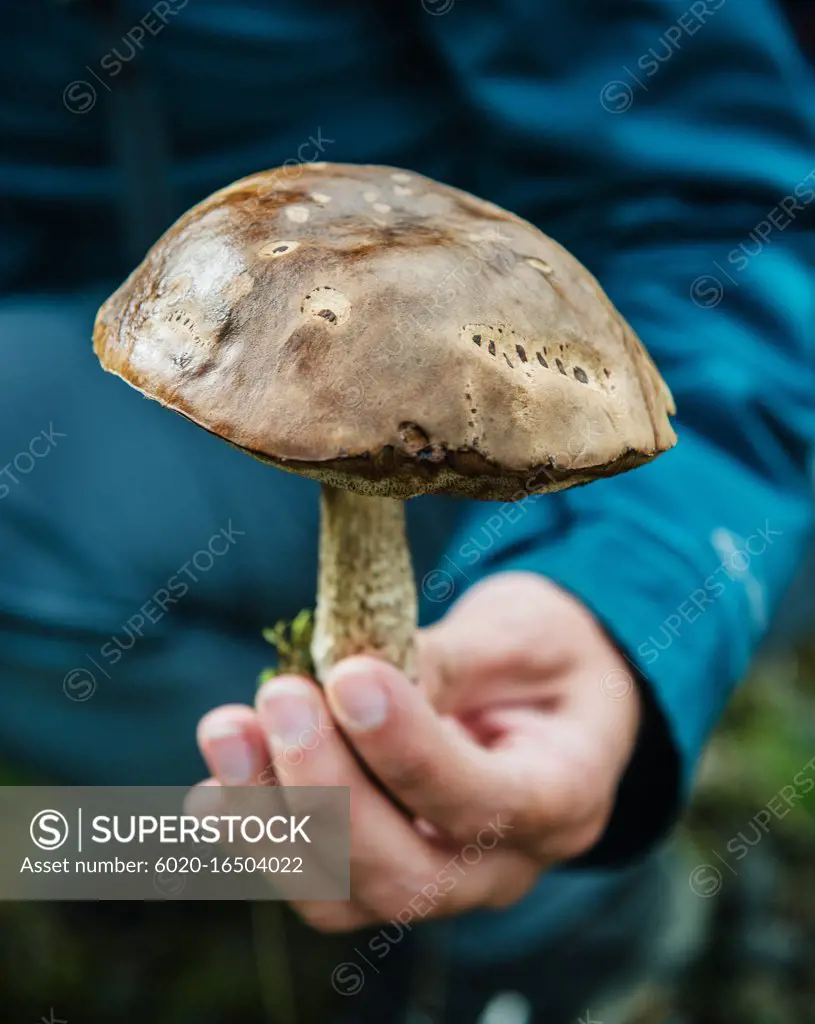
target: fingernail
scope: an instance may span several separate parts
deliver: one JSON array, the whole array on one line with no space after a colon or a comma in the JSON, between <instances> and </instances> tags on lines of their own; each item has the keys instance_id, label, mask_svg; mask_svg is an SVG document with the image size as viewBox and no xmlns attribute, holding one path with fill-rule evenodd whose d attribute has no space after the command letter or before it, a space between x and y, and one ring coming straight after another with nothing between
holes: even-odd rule
<instances>
[{"instance_id":1,"label":"fingernail","mask_svg":"<svg viewBox=\"0 0 815 1024\"><path fill-rule=\"evenodd\" d=\"M207 731L208 751L216 777L225 785L244 785L250 783L253 772L253 761L252 750L241 731L224 724L215 726Z\"/></svg>"},{"instance_id":2,"label":"fingernail","mask_svg":"<svg viewBox=\"0 0 815 1024\"><path fill-rule=\"evenodd\" d=\"M332 707L345 725L352 730L361 732L371 730L381 725L386 719L389 706L389 696L387 691L370 671L365 671L351 665L344 667L340 665L329 674L326 687Z\"/></svg>"},{"instance_id":3,"label":"fingernail","mask_svg":"<svg viewBox=\"0 0 815 1024\"><path fill-rule=\"evenodd\" d=\"M272 680L264 684L259 695L259 703L261 718L266 730L271 736L273 746L279 752L296 747L306 747L309 743L309 738L319 727L318 710L309 685L294 679Z\"/></svg>"}]
</instances>

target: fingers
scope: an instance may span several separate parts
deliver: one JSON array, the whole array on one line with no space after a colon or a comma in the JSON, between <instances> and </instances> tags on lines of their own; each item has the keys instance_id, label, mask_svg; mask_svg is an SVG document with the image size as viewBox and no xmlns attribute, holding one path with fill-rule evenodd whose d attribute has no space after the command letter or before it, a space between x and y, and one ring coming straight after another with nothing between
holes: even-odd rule
<instances>
[{"instance_id":1,"label":"fingers","mask_svg":"<svg viewBox=\"0 0 815 1024\"><path fill-rule=\"evenodd\" d=\"M587 743L572 731L564 738L561 716L529 708L496 709L493 716L497 739L492 747L482 747L452 721L437 715L423 694L392 666L373 658L357 657L342 661L328 677L326 691L331 710L370 769L405 806L459 844L466 844L488 827L501 827L509 845L533 851L540 857L555 860L568 853L598 817L595 802L596 791L585 772L602 766Z\"/></svg>"},{"instance_id":2,"label":"fingers","mask_svg":"<svg viewBox=\"0 0 815 1024\"><path fill-rule=\"evenodd\" d=\"M269 740L254 709L238 705L229 705L214 710L202 718L198 728L198 742L202 753L215 778L207 779L192 790L187 800L194 814L198 805L206 812L212 813L212 798L199 800L196 791L199 787L218 787L222 785L274 785L278 781L270 759ZM301 910L315 928L328 932L355 930L377 919L375 914L356 905L351 901L311 901ZM325 730L334 728L326 717L313 728L300 729L296 722L276 723L275 732L283 735L286 729L296 725L294 737L278 744L278 761L284 778L301 762L304 750L312 749Z\"/></svg>"},{"instance_id":3,"label":"fingers","mask_svg":"<svg viewBox=\"0 0 815 1024\"><path fill-rule=\"evenodd\" d=\"M371 916L356 906L351 900L313 901L313 924L321 930L329 932L355 930L371 922ZM210 778L199 783L189 791L185 800L185 811L201 819L207 815L222 813L222 805L219 801L217 793L222 787L218 779ZM275 887L279 899L285 899L289 876L276 875L269 880ZM310 865L309 874L312 884L321 885L326 884L326 875L316 865ZM257 850L247 846L244 850L248 856L257 857ZM227 807L231 814L235 812L236 807Z\"/></svg>"},{"instance_id":4,"label":"fingers","mask_svg":"<svg viewBox=\"0 0 815 1024\"><path fill-rule=\"evenodd\" d=\"M496 901L517 898L519 885L528 887L540 868L520 861L522 856L499 848L501 838L491 831L471 855L472 862L454 876L437 881L460 851L429 840L396 807L390 799L370 781L338 730L330 725L332 718L322 690L310 681L296 677L282 677L268 683L258 692L258 719L271 748L275 772L287 787L320 786L350 786L351 795L351 842L352 888L354 901L369 921L396 919L398 914L417 913L406 909L430 885L429 894L437 900L432 913L452 913L476 905L490 905ZM326 927L325 904L299 903L300 912L319 927ZM297 800L297 789L286 789L287 798Z\"/></svg>"},{"instance_id":5,"label":"fingers","mask_svg":"<svg viewBox=\"0 0 815 1024\"><path fill-rule=\"evenodd\" d=\"M223 785L230 786L263 785L274 782L266 742L254 711L251 707L243 705L226 705L215 709L204 716L198 724L197 735L198 746L213 776Z\"/></svg>"},{"instance_id":6,"label":"fingers","mask_svg":"<svg viewBox=\"0 0 815 1024\"><path fill-rule=\"evenodd\" d=\"M418 688L411 684L401 672L379 659L360 656L344 660L328 675L326 694L331 709L357 751L389 791L415 814L444 829L449 825L451 812L460 811L464 803L474 812L473 819L480 829L505 802L505 795L495 787L495 780L485 768L485 753L453 722L438 715ZM473 837L454 832L456 838L466 841Z\"/></svg>"},{"instance_id":7,"label":"fingers","mask_svg":"<svg viewBox=\"0 0 815 1024\"><path fill-rule=\"evenodd\" d=\"M352 796L352 903L300 902L296 909L317 928L329 931L354 929L375 921L453 914L475 906L498 906L513 902L533 885L543 866L570 854L568 821L573 835L580 822L580 785L562 765L554 716L519 708L495 707L493 717L494 742L487 748L475 742L458 721L437 715L421 691L390 666L372 658L353 658L338 666L329 680L328 696L310 680L288 676L272 681L258 692L257 716L248 708L235 706L214 711L202 721L199 733L202 750L216 778L230 785L280 780L288 801L304 798L300 787L349 786ZM349 747L349 742L387 789L419 818L411 822L367 776Z\"/></svg>"},{"instance_id":8,"label":"fingers","mask_svg":"<svg viewBox=\"0 0 815 1024\"><path fill-rule=\"evenodd\" d=\"M352 860L369 877L368 883L372 889L386 882L376 874L397 870L396 866L411 862L420 869L425 866L424 844L411 824L367 777L336 727L320 687L308 680L287 675L267 683L259 690L257 698L258 720L271 752L275 772L283 785L292 787L347 786L351 788Z\"/></svg>"}]
</instances>

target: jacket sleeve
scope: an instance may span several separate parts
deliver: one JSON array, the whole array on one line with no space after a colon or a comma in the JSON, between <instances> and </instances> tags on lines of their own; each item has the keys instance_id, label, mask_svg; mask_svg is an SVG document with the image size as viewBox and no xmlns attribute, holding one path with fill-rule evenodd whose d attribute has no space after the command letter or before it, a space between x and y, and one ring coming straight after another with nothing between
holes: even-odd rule
<instances>
[{"instance_id":1,"label":"jacket sleeve","mask_svg":"<svg viewBox=\"0 0 815 1024\"><path fill-rule=\"evenodd\" d=\"M471 101L469 136L475 157L471 186L536 223L586 262L652 353L676 398L678 446L651 465L608 481L511 506L471 505L441 564L454 594L489 573L523 569L548 575L590 607L630 660L646 699L645 729L623 784L609 831L586 861L605 864L641 854L663 834L679 812L702 747L753 654L803 553L811 518L809 463L815 427L815 87L775 4L760 0L744 5L714 0L685 6L666 2L550 4L509 0L503 5L467 0L430 24L440 52ZM598 700L620 696L620 681L598 681Z\"/></svg>"}]
</instances>

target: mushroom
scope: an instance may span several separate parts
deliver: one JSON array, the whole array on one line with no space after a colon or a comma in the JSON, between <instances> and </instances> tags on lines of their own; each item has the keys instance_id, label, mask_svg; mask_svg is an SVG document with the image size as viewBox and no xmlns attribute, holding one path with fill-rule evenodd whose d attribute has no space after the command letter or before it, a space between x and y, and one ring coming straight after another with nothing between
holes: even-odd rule
<instances>
[{"instance_id":1,"label":"mushroom","mask_svg":"<svg viewBox=\"0 0 815 1024\"><path fill-rule=\"evenodd\" d=\"M365 651L385 658L416 678L417 595L405 529L404 500L429 493L508 502L608 477L649 461L677 441L667 416L675 411L670 392L636 335L582 264L531 224L484 200L411 172L380 166L316 164L261 172L233 183L192 208L168 230L97 314L94 347L103 366L142 392L259 459L321 482L321 517L318 597L312 654L318 680L341 658Z\"/></svg>"}]
</instances>

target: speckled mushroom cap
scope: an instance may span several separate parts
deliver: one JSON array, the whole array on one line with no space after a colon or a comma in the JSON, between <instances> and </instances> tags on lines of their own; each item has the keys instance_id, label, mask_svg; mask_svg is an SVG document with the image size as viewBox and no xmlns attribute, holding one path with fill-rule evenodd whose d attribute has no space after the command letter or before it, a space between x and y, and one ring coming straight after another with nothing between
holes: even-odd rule
<instances>
[{"instance_id":1,"label":"speckled mushroom cap","mask_svg":"<svg viewBox=\"0 0 815 1024\"><path fill-rule=\"evenodd\" d=\"M676 439L667 416L675 411L670 393L637 337L587 270L557 243L523 220L487 202L414 173L380 166L313 164L256 173L217 192L182 216L151 249L142 263L100 309L94 331L95 349L104 367L146 394L243 449L284 468L364 493L406 497L435 491L488 499L516 498L519 492L556 490L633 468L672 446Z\"/></svg>"}]
</instances>

